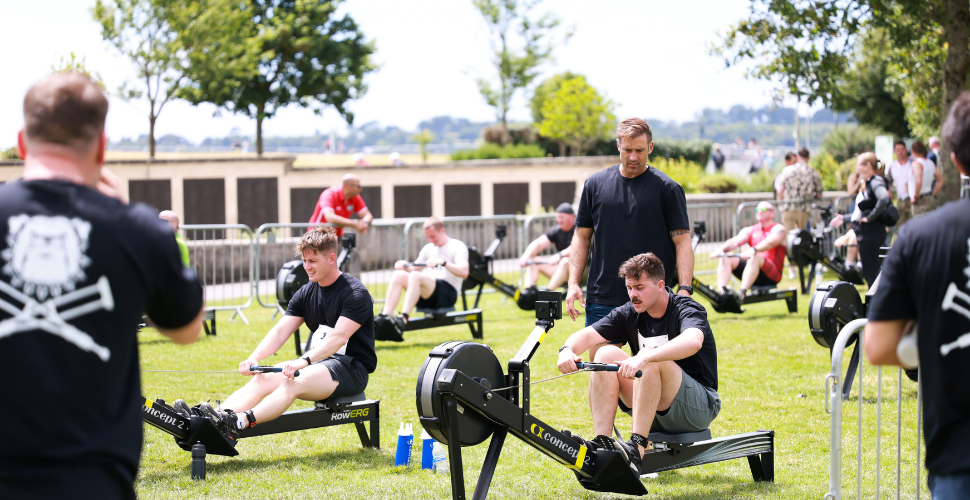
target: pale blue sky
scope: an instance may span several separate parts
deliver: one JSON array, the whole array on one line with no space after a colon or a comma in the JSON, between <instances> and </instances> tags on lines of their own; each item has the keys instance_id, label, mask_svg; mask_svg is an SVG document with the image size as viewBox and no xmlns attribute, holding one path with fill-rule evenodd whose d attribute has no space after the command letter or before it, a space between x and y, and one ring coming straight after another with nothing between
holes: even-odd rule
<instances>
[{"instance_id":1,"label":"pale blue sky","mask_svg":"<svg viewBox=\"0 0 970 500\"><path fill-rule=\"evenodd\" d=\"M725 69L721 60L708 54L708 47L727 26L746 15L749 0L694 0L675 2L652 0L547 0L540 8L551 9L576 30L571 41L556 49L556 62L543 68L546 75L568 70L587 75L589 82L617 102L618 115L686 121L705 106L725 109L735 104L761 106L770 103L771 87L767 83L746 80L739 69ZM412 129L421 121L441 114L486 121L494 117L493 109L485 105L474 84L474 76L492 74L486 25L469 0L349 0L342 7L356 19L368 38L376 40L379 71L368 77L369 92L351 107L357 125L372 121ZM4 75L0 82L0 148L14 145L16 132L22 125L21 103L27 87L51 71L50 66L73 51L102 76L110 89L133 77L133 67L100 37L100 30L89 14L94 0L0 0L0 46L5 47ZM255 132L255 121L240 115L213 116L214 106L195 107L177 100L167 105L156 125L156 136L176 133L197 142L206 137L227 135L234 126L247 135ZM320 116L294 106L263 123L265 135L303 135L345 128L345 122L332 110ZM135 137L148 131L147 104L111 99L107 130L110 138ZM512 119L529 119L525 96L513 103Z\"/></svg>"}]
</instances>

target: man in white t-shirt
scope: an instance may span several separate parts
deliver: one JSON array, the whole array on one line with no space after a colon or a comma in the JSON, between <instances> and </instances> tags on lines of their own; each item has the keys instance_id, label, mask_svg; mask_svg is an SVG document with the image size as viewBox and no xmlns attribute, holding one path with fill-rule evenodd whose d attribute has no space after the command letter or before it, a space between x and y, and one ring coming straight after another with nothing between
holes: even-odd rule
<instances>
[{"instance_id":1,"label":"man in white t-shirt","mask_svg":"<svg viewBox=\"0 0 970 500\"><path fill-rule=\"evenodd\" d=\"M927 158L927 150L921 141L914 141L911 147L912 155L912 169L909 181L909 193L912 206L913 216L932 211L931 201L942 188L944 180L942 174L933 161Z\"/></svg>"},{"instance_id":2,"label":"man in white t-shirt","mask_svg":"<svg viewBox=\"0 0 970 500\"><path fill-rule=\"evenodd\" d=\"M912 162L905 144L902 140L894 143L894 151L895 159L889 166L887 170L887 174L893 184L897 207L901 217L897 223L897 227L912 217L912 210L909 191L909 180L912 168Z\"/></svg>"},{"instance_id":3,"label":"man in white t-shirt","mask_svg":"<svg viewBox=\"0 0 970 500\"><path fill-rule=\"evenodd\" d=\"M423 229L429 243L423 247L417 259L412 263L402 260L395 263L395 272L388 286L384 308L377 322L390 321L398 335L402 335L409 319L409 314L416 306L432 308L441 308L454 306L462 287L462 282L469 274L468 249L464 243L447 235L441 220L432 216L424 222ZM394 310L400 299L402 288L405 292L401 315L392 317Z\"/></svg>"}]
</instances>

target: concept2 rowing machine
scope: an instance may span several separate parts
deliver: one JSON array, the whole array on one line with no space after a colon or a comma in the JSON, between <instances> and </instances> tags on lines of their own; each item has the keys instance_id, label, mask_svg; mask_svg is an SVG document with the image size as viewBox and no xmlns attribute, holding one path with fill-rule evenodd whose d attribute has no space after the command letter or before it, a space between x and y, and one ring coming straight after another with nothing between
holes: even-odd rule
<instances>
[{"instance_id":1,"label":"concept2 rowing machine","mask_svg":"<svg viewBox=\"0 0 970 500\"><path fill-rule=\"evenodd\" d=\"M364 393L351 396L331 398L316 402L313 409L289 411L273 420L239 431L239 438L245 438L354 423L362 446L366 448L379 448L380 437L379 433L380 401L367 399ZM229 456L238 456L235 440L220 431L212 421L204 416L192 415L187 418L177 412L162 399L150 400L146 398L142 405L142 415L145 422L172 435L179 447L192 453L191 475L193 479L204 480L206 476L206 454ZM252 366L251 371L262 373L280 372L281 368L269 366ZM369 435L364 422L371 422Z\"/></svg>"},{"instance_id":2,"label":"concept2 rowing machine","mask_svg":"<svg viewBox=\"0 0 970 500\"><path fill-rule=\"evenodd\" d=\"M423 427L437 440L448 445L453 499L466 498L462 460L462 447L478 445L491 437L473 498L482 500L486 498L506 437L510 433L574 472L583 487L590 490L637 495L647 494L646 488L620 454L611 450L589 448L586 441L566 431L561 431L537 418L530 410L530 361L556 319L562 318L562 295L555 291L539 291L536 304L536 326L520 349L509 362L507 375L489 346L477 343L458 341L444 343L432 350L419 373L416 391L419 418ZM712 440L708 429L706 433L668 434L651 433L648 439L659 445L643 456L640 474L746 457L756 480L773 481L774 431L761 431ZM591 362L583 367L587 371L603 367Z\"/></svg>"},{"instance_id":3,"label":"concept2 rowing machine","mask_svg":"<svg viewBox=\"0 0 970 500\"><path fill-rule=\"evenodd\" d=\"M495 277L493 271L493 258L502 241L507 235L507 227L499 224L496 228L496 237L486 249L484 253L480 253L475 246L469 246L469 275L466 279L463 288L471 289L478 287L480 295L482 289L487 283L501 293L513 299L519 308L525 310L535 310L536 295L534 290L527 289L521 290Z\"/></svg>"},{"instance_id":4,"label":"concept2 rowing machine","mask_svg":"<svg viewBox=\"0 0 970 500\"><path fill-rule=\"evenodd\" d=\"M723 313L728 312L740 314L744 312L743 305L780 300L785 300L789 313L797 313L797 288L783 289L772 287L753 286L745 296L743 302L739 303L735 295L719 293L712 288L698 280L696 277L692 277L692 286L694 290L711 302L713 309L717 312ZM694 221L694 234L692 238L692 248L695 252L699 243L706 238L706 221L699 219Z\"/></svg>"},{"instance_id":5,"label":"concept2 rowing machine","mask_svg":"<svg viewBox=\"0 0 970 500\"><path fill-rule=\"evenodd\" d=\"M789 232L787 238L787 254L790 262L798 266L802 294L807 294L812 285L815 273L819 266L825 266L837 274L839 280L861 285L865 283L863 276L857 267L847 265L837 253L826 255L822 249L822 244L831 232L831 228L825 227L825 221L831 218L831 208L822 208L823 223L817 228L812 230L804 229L794 229ZM807 276L805 271L808 267Z\"/></svg>"}]
</instances>

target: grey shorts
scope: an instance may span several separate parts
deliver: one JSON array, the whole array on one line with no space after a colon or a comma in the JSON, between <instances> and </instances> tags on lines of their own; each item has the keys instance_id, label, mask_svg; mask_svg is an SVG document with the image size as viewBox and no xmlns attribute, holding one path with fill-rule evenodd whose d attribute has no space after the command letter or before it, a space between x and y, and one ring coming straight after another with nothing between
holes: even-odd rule
<instances>
[{"instance_id":1,"label":"grey shorts","mask_svg":"<svg viewBox=\"0 0 970 500\"><path fill-rule=\"evenodd\" d=\"M314 364L322 364L326 366L330 372L333 380L339 383L331 397L351 396L364 392L369 379L369 375L366 368L352 357L344 355L336 354L335 355L313 363Z\"/></svg>"},{"instance_id":2,"label":"grey shorts","mask_svg":"<svg viewBox=\"0 0 970 500\"><path fill-rule=\"evenodd\" d=\"M674 400L666 411L658 412L651 427L651 431L659 431L671 433L680 433L701 431L708 428L721 409L721 401L717 392L702 385L685 372L682 371L682 383ZM621 410L628 414L632 415L632 410L620 401L619 406Z\"/></svg>"}]
</instances>

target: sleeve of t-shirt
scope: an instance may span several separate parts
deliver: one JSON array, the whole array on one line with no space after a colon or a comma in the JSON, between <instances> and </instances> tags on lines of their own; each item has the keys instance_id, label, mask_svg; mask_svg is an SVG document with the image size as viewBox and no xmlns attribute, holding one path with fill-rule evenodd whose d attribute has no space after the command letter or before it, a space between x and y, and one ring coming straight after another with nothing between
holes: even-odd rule
<instances>
[{"instance_id":1,"label":"sleeve of t-shirt","mask_svg":"<svg viewBox=\"0 0 970 500\"><path fill-rule=\"evenodd\" d=\"M546 236L549 241L555 243L558 231L562 230L558 226L554 226L545 232L543 235Z\"/></svg>"},{"instance_id":2,"label":"sleeve of t-shirt","mask_svg":"<svg viewBox=\"0 0 970 500\"><path fill-rule=\"evenodd\" d=\"M890 250L881 269L881 275L878 285L868 312L868 319L876 321L884 321L902 319L912 319L916 317L916 305L910 292L910 288L907 282L908 264L911 260L912 247L909 228L905 226L901 229L896 243Z\"/></svg>"},{"instance_id":3,"label":"sleeve of t-shirt","mask_svg":"<svg viewBox=\"0 0 970 500\"><path fill-rule=\"evenodd\" d=\"M608 314L593 324L592 327L598 334L611 344L626 344L629 340L628 331L630 327L630 321L629 312L633 308L622 306L614 309Z\"/></svg>"},{"instance_id":4,"label":"sleeve of t-shirt","mask_svg":"<svg viewBox=\"0 0 970 500\"><path fill-rule=\"evenodd\" d=\"M823 194L823 188L821 176L819 172L813 169L813 178L815 190L815 198L821 198Z\"/></svg>"},{"instance_id":5,"label":"sleeve of t-shirt","mask_svg":"<svg viewBox=\"0 0 970 500\"><path fill-rule=\"evenodd\" d=\"M469 255L467 245L461 241L455 240L451 240L455 242L453 250L453 256L455 260L461 259L468 260Z\"/></svg>"},{"instance_id":6,"label":"sleeve of t-shirt","mask_svg":"<svg viewBox=\"0 0 970 500\"><path fill-rule=\"evenodd\" d=\"M687 214L685 192L682 186L671 180L672 185L668 188L663 201L663 212L666 225L669 231L680 229L685 229L689 227L689 222Z\"/></svg>"},{"instance_id":7,"label":"sleeve of t-shirt","mask_svg":"<svg viewBox=\"0 0 970 500\"><path fill-rule=\"evenodd\" d=\"M308 223L319 223L324 222L323 211L325 191L321 193L321 194L314 208L314 210Z\"/></svg>"},{"instance_id":8,"label":"sleeve of t-shirt","mask_svg":"<svg viewBox=\"0 0 970 500\"><path fill-rule=\"evenodd\" d=\"M579 227L593 228L593 223L591 211L592 206L591 196L590 181L588 178L584 185L580 199L576 221L576 225Z\"/></svg>"},{"instance_id":9,"label":"sleeve of t-shirt","mask_svg":"<svg viewBox=\"0 0 970 500\"><path fill-rule=\"evenodd\" d=\"M190 323L198 314L202 306L202 288L193 270L183 265L177 243L168 224L157 217L157 213L145 205L134 206L132 214L136 219L136 223L144 228L145 239L154 250L149 268L153 275L149 300L146 306L146 313L153 323L162 328L180 328Z\"/></svg>"},{"instance_id":10,"label":"sleeve of t-shirt","mask_svg":"<svg viewBox=\"0 0 970 500\"><path fill-rule=\"evenodd\" d=\"M365 290L360 290L351 288L351 293L344 297L341 306L340 316L346 317L362 326L373 313L373 301L369 293Z\"/></svg>"},{"instance_id":11,"label":"sleeve of t-shirt","mask_svg":"<svg viewBox=\"0 0 970 500\"><path fill-rule=\"evenodd\" d=\"M338 199L336 190L325 190L321 197L323 208L328 208L336 210L338 203Z\"/></svg>"},{"instance_id":12,"label":"sleeve of t-shirt","mask_svg":"<svg viewBox=\"0 0 970 500\"><path fill-rule=\"evenodd\" d=\"M359 212L367 208L367 207L363 199L360 195L356 195L350 202L353 207L355 212Z\"/></svg>"},{"instance_id":13,"label":"sleeve of t-shirt","mask_svg":"<svg viewBox=\"0 0 970 500\"><path fill-rule=\"evenodd\" d=\"M287 309L285 315L302 318L305 318L304 306L306 285L299 289L291 298L287 306Z\"/></svg>"},{"instance_id":14,"label":"sleeve of t-shirt","mask_svg":"<svg viewBox=\"0 0 970 500\"><path fill-rule=\"evenodd\" d=\"M680 333L690 328L696 328L704 332L709 328L706 311L698 302L690 298L684 297L684 300L679 300L678 312L680 323Z\"/></svg>"}]
</instances>

